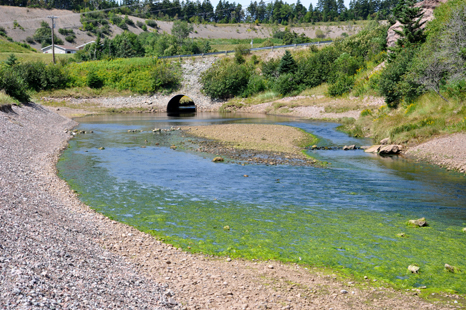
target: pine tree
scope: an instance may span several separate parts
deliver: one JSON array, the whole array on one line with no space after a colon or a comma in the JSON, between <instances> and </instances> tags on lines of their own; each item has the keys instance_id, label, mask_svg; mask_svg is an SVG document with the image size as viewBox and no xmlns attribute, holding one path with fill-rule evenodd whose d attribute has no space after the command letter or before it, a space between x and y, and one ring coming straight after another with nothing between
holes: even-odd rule
<instances>
[{"instance_id":1,"label":"pine tree","mask_svg":"<svg viewBox=\"0 0 466 310\"><path fill-rule=\"evenodd\" d=\"M421 7L414 7L415 2L413 0L401 1L404 2L402 7L397 7L394 11L395 16L402 25L402 30L394 30L399 36L400 34L400 39L396 42L399 47L406 45L425 42L425 35L423 30L421 27L426 23L421 21L424 14Z\"/></svg>"},{"instance_id":2,"label":"pine tree","mask_svg":"<svg viewBox=\"0 0 466 310\"><path fill-rule=\"evenodd\" d=\"M287 49L285 52L285 54L282 58L279 65L278 71L280 74L284 74L295 71L297 67L296 63L291 54Z\"/></svg>"}]
</instances>

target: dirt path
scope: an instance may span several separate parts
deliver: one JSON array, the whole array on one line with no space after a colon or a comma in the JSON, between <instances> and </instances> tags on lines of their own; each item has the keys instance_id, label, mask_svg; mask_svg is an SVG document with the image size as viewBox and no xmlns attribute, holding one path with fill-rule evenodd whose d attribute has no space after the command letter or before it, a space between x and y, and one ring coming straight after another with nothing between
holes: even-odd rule
<instances>
[{"instance_id":1,"label":"dirt path","mask_svg":"<svg viewBox=\"0 0 466 310\"><path fill-rule=\"evenodd\" d=\"M268 262L234 260L190 254L165 244L142 232L104 217L82 204L65 182L57 177L55 166L58 153L69 137L64 130L76 124L38 106L14 108L14 113L0 113L0 153L2 160L0 164L0 245L0 308L13 309L41 308L70 309L99 307L103 309L119 307L123 302L126 307L140 308L215 309L444 309L458 308L453 302L457 296L445 297L451 304L432 304L418 297L419 291L397 291L387 288L374 287L371 279L342 279L323 269L307 269L297 265Z\"/></svg>"}]
</instances>

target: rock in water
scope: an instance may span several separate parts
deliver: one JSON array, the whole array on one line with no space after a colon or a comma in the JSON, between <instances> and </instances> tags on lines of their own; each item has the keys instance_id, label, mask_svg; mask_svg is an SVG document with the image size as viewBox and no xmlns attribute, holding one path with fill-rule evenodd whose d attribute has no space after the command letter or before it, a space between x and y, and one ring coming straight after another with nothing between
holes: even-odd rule
<instances>
[{"instance_id":1,"label":"rock in water","mask_svg":"<svg viewBox=\"0 0 466 310\"><path fill-rule=\"evenodd\" d=\"M223 162L224 160L224 158L220 157L216 157L211 161L216 162Z\"/></svg>"},{"instance_id":2,"label":"rock in water","mask_svg":"<svg viewBox=\"0 0 466 310\"><path fill-rule=\"evenodd\" d=\"M378 153L380 149L383 146L379 145L374 145L370 147L369 147L366 149L365 150L366 153Z\"/></svg>"},{"instance_id":3,"label":"rock in water","mask_svg":"<svg viewBox=\"0 0 466 310\"><path fill-rule=\"evenodd\" d=\"M343 150L354 150L355 149L355 145L351 145L347 146L345 145L343 148Z\"/></svg>"},{"instance_id":4,"label":"rock in water","mask_svg":"<svg viewBox=\"0 0 466 310\"><path fill-rule=\"evenodd\" d=\"M466 228L463 228L462 231L465 232L466 232Z\"/></svg>"},{"instance_id":5,"label":"rock in water","mask_svg":"<svg viewBox=\"0 0 466 310\"><path fill-rule=\"evenodd\" d=\"M454 266L448 265L450 264L445 264L445 266L444 266L446 270L452 273L454 273L458 271L458 268Z\"/></svg>"},{"instance_id":6,"label":"rock in water","mask_svg":"<svg viewBox=\"0 0 466 310\"><path fill-rule=\"evenodd\" d=\"M402 149L402 146L400 145L386 145L388 146L381 147L379 150L379 155L395 155L400 153Z\"/></svg>"},{"instance_id":7,"label":"rock in water","mask_svg":"<svg viewBox=\"0 0 466 310\"><path fill-rule=\"evenodd\" d=\"M425 218L424 217L416 220L409 220L409 224L416 226L423 227L428 226L428 223L427 223Z\"/></svg>"},{"instance_id":8,"label":"rock in water","mask_svg":"<svg viewBox=\"0 0 466 310\"><path fill-rule=\"evenodd\" d=\"M409 270L412 274L413 273L417 274L419 272L420 268L420 267L414 265L410 265L409 267L408 265L408 272Z\"/></svg>"},{"instance_id":9,"label":"rock in water","mask_svg":"<svg viewBox=\"0 0 466 310\"><path fill-rule=\"evenodd\" d=\"M106 147L100 147L97 149L102 150L106 149L104 148Z\"/></svg>"}]
</instances>

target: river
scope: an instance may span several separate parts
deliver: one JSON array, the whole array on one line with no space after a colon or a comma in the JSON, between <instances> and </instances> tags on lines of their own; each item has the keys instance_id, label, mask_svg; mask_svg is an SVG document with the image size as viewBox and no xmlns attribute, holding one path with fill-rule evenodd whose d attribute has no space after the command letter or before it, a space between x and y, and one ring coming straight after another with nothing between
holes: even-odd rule
<instances>
[{"instance_id":1,"label":"river","mask_svg":"<svg viewBox=\"0 0 466 310\"><path fill-rule=\"evenodd\" d=\"M241 164L236 162L212 163L213 155L196 152L196 139L183 137L179 131L159 134L151 132L154 127L162 128L229 123L250 123L283 124L300 128L319 137L321 146L368 145L372 141L353 138L337 131L335 123L307 121L285 117L199 113L195 117L173 118L160 114L138 114L90 116L78 119L80 129L95 133L76 135L58 163L59 174L76 191L83 202L109 217L129 224L163 239L167 242L191 251L245 258L272 259L309 265L331 267L336 271L360 276L365 275L405 288L425 286L433 290L451 290L466 294L465 273L449 273L443 268L446 263L466 270L466 234L461 229L466 226L466 177L399 157L380 157L360 151L327 150L309 151L310 156L332 163L327 168L303 166ZM426 217L429 227L413 229L406 224L408 220ZM414 263L421 267L419 274L410 274L406 268ZM173 143L179 146L175 151L169 148Z\"/></svg>"}]
</instances>

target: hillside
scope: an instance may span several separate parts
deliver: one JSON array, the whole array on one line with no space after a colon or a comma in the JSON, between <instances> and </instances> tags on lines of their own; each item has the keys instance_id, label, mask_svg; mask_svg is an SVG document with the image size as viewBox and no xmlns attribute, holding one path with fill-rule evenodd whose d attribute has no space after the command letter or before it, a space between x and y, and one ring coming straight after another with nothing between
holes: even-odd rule
<instances>
[{"instance_id":1,"label":"hillside","mask_svg":"<svg viewBox=\"0 0 466 310\"><path fill-rule=\"evenodd\" d=\"M11 42L0 36L0 53L32 53L34 52L13 42Z\"/></svg>"},{"instance_id":2,"label":"hillside","mask_svg":"<svg viewBox=\"0 0 466 310\"><path fill-rule=\"evenodd\" d=\"M82 25L80 21L80 14L68 10L28 8L7 6L0 6L0 26L4 27L8 36L19 42L25 42L27 37L32 37L42 21L47 21L50 25L50 20L47 16L57 16L56 25L56 31L60 28L72 28L76 34L75 43L71 44L66 42L66 45L78 46L95 39L95 35L89 35L87 32L79 30ZM269 25L261 25L252 27L248 24L200 24L194 26L194 30L189 37L212 39L224 38L233 39L242 39L265 38L272 36L273 28ZM325 23L312 26L298 27L292 27L291 30L299 34L303 33L310 38L316 38L316 30L321 30L326 36L326 38L335 38L341 36L343 32L349 35L354 34L361 30L365 21L359 21L356 25L351 22L346 22L325 24ZM157 31L161 33L166 32L170 33L173 22L157 21L158 27ZM123 33L122 29L110 23L111 37ZM144 31L136 26L129 26L129 31L138 34ZM144 19L136 17L130 16L128 17L136 23L137 21L144 22ZM36 43L30 45L40 51L41 45ZM55 31L55 35L64 40L64 36ZM22 28L18 27L14 28L14 24L15 19ZM148 31L155 31L150 26ZM276 29L284 30L284 27Z\"/></svg>"}]
</instances>

